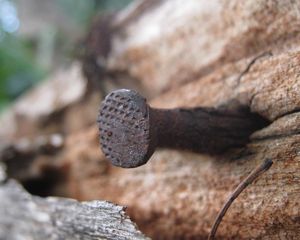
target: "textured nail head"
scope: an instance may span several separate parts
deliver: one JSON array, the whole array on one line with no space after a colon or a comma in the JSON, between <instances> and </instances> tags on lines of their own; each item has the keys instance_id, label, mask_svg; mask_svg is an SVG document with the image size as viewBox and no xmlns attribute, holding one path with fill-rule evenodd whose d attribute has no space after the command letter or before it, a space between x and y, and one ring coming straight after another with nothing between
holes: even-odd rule
<instances>
[{"instance_id":1,"label":"textured nail head","mask_svg":"<svg viewBox=\"0 0 300 240\"><path fill-rule=\"evenodd\" d=\"M219 154L230 148L238 147L242 147L249 141L249 137L252 132L266 125L266 121L256 114L251 113L249 109L241 108L238 106L228 104L226 108L222 107L216 108L206 108L202 107L190 108L160 109L152 108L147 104L145 99L135 91L122 89L114 91L105 98L101 105L98 119L100 134L100 144L107 159L109 159L113 165L125 168L133 168L145 164L149 159L157 147L164 148L182 149L200 153Z\"/></svg>"},{"instance_id":2,"label":"textured nail head","mask_svg":"<svg viewBox=\"0 0 300 240\"><path fill-rule=\"evenodd\" d=\"M113 165L128 168L137 167L146 163L150 156L153 154L154 150L151 143L149 118L149 107L146 102L145 98L144 98L136 92L132 90L121 89L111 92L104 100L101 105L98 118L100 137L100 144L103 152Z\"/></svg>"}]
</instances>

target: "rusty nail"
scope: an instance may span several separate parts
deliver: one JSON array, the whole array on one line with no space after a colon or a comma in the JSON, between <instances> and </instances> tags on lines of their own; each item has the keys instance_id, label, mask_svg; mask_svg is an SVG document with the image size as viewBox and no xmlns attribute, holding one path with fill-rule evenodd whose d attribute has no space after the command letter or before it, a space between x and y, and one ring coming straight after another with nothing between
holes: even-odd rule
<instances>
[{"instance_id":1,"label":"rusty nail","mask_svg":"<svg viewBox=\"0 0 300 240\"><path fill-rule=\"evenodd\" d=\"M146 99L133 90L122 89L114 91L107 95L101 105L98 118L100 137L100 143L105 156L110 160L113 165L128 168L137 167L146 163L152 155L157 147L162 147L189 150L195 152L204 153L217 154L231 147L240 147L247 143L250 134L255 130L265 125L265 121L258 116L244 109L238 108L203 108L199 107L195 108L159 109L152 108L147 104Z\"/></svg>"}]
</instances>

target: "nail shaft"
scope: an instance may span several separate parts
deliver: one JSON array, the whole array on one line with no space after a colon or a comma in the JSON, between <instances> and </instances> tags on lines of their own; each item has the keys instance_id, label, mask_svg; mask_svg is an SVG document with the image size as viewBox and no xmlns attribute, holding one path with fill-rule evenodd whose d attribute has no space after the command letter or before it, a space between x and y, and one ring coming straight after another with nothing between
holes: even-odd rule
<instances>
[{"instance_id":1,"label":"nail shaft","mask_svg":"<svg viewBox=\"0 0 300 240\"><path fill-rule=\"evenodd\" d=\"M122 89L113 92L106 97L101 106L98 119L100 134L100 141L102 149L105 155L114 165L127 168L137 167L146 163L154 152L156 148L166 148L181 149L201 153L218 154L230 148L243 146L248 142L250 133L266 125L266 121L257 115L252 113L247 109L229 105L225 107L215 108L205 108L201 107L195 108L159 109L151 108L146 102L144 98L134 91Z\"/></svg>"}]
</instances>

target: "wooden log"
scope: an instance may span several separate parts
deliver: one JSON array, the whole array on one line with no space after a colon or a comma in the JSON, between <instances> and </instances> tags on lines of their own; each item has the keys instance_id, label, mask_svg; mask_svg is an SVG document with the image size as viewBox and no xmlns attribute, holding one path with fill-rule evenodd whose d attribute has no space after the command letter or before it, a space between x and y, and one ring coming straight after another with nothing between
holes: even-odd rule
<instances>
[{"instance_id":1,"label":"wooden log","mask_svg":"<svg viewBox=\"0 0 300 240\"><path fill-rule=\"evenodd\" d=\"M42 198L28 194L22 187L13 180L9 180L8 182L0 184L0 239L5 239L9 240L18 239L108 239L147 239L141 232L137 230L136 226L126 215L124 207L116 205L112 203L104 201L78 202L71 199L57 198L53 197L47 198Z\"/></svg>"},{"instance_id":2,"label":"wooden log","mask_svg":"<svg viewBox=\"0 0 300 240\"><path fill-rule=\"evenodd\" d=\"M72 159L71 184L77 197L82 198L108 197L112 200L128 205L131 214L143 230L154 238L173 239L205 239L215 216L231 191L255 166L266 158L274 159L274 164L270 170L240 196L225 217L219 229L218 236L223 239L297 239L300 234L299 227L299 166L300 138L299 134L300 84L299 73L300 53L299 49L300 37L300 1L272 1L170 1L160 2L146 11L133 10L121 13L111 22L117 27L111 38L111 49L107 56L106 67L111 72L121 72L139 82L152 98L151 106L161 108L211 106L219 106L231 100L235 100L249 107L251 111L264 117L270 121L270 125L253 134L251 142L244 148L229 150L226 154L219 156L206 156L176 151L164 150L157 152L146 166L132 170L117 169L103 163L103 174L99 177L89 177L88 172L83 176L75 169L81 169L86 162ZM91 192L84 189L82 184L88 184L92 187L105 185L108 192ZM88 159L94 159L97 151L96 146L94 150L78 150ZM271 55L263 54L270 51ZM263 56L254 61L259 55Z\"/></svg>"},{"instance_id":3,"label":"wooden log","mask_svg":"<svg viewBox=\"0 0 300 240\"><path fill-rule=\"evenodd\" d=\"M249 144L241 148L231 149L219 156L200 155L188 152L163 149L155 153L152 160L141 168L126 170L111 166L99 149L97 125L82 128L78 131L71 131L66 135L64 148L54 156L48 158L43 168L55 164L55 169L65 175L61 183L64 195L83 200L105 199L127 206L129 214L146 234L156 239L206 239L216 215L231 192L247 174L266 158L271 158L274 162L272 168L240 195L230 208L220 226L217 236L221 239L298 239L300 232L299 183L300 171L300 99L299 95L300 85L299 73L300 55L299 47L300 41L300 2L287 0L233 1L165 0L147 8L135 7L120 13L111 19L110 51L105 53L104 62L100 51L94 54L107 74L115 80L129 79L140 84L136 89L142 89L152 98L150 105L157 108L216 106L235 100L248 107L252 112L260 115L270 121L270 125L254 133ZM273 55L264 55L256 60L246 72L249 65L257 56L270 51ZM42 155L36 157L33 166L46 158ZM78 119L79 110L74 112L74 118ZM55 124L62 120L52 119ZM86 103L86 108L91 108L90 104Z\"/></svg>"},{"instance_id":4,"label":"wooden log","mask_svg":"<svg viewBox=\"0 0 300 240\"><path fill-rule=\"evenodd\" d=\"M121 13L113 19L111 24L113 33L110 37L111 44L110 51L107 55L105 65L108 71L115 72L124 72L123 76L128 76L139 81L150 95L154 96L163 91L195 80L212 72L227 64L270 50L274 53L291 50L297 48L299 41L299 27L300 5L298 1L276 0L270 2L265 0L257 2L250 1L218 1L192 0L187 2L166 0L162 1L156 1L145 11L140 10L139 5ZM146 1L139 1L141 6ZM238 68L235 73L238 74Z\"/></svg>"},{"instance_id":5,"label":"wooden log","mask_svg":"<svg viewBox=\"0 0 300 240\"><path fill-rule=\"evenodd\" d=\"M300 146L298 100L299 78L296 73L299 63L300 52L293 54L288 53L260 61L260 63L252 68L251 73L245 76L239 85L227 83L236 78L236 72L231 72L234 67L221 69L224 73L217 72L186 85L168 92L152 101L153 106L164 107L214 105L219 102L225 102L233 96L248 104L252 110L261 114L271 121L270 125L253 134L251 142L243 148L230 150L219 156L208 156L177 151L165 150L157 151L150 162L143 167L131 170L118 169L109 165L102 154L98 158L99 146L93 143L98 137L97 131L93 128L88 132L72 136L68 139L69 149L63 159L71 166L69 174L69 187L72 191L71 195L81 199L104 198L127 205L130 213L143 231L154 238L174 239L178 238L189 239L197 238L205 240L217 213L230 193L251 170L266 158L271 158L274 162L272 168L240 195L225 217L217 234L223 239L276 239L280 236L284 239L298 239L300 226L299 219L300 214L299 203L300 188L298 183L299 177ZM90 138L90 143L78 148L80 140ZM90 192L85 186L96 190ZM286 95L278 95L279 91ZM286 94L295 91L290 96ZM82 169L86 170L83 174Z\"/></svg>"}]
</instances>

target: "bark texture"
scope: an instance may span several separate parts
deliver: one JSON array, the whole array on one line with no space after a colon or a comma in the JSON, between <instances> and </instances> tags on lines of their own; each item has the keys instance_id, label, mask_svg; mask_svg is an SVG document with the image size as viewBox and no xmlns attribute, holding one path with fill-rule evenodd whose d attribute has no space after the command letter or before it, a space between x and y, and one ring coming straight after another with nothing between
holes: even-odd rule
<instances>
[{"instance_id":1,"label":"bark texture","mask_svg":"<svg viewBox=\"0 0 300 240\"><path fill-rule=\"evenodd\" d=\"M240 195L229 210L220 226L217 235L218 239L298 239L300 235L300 112L300 47L300 2L287 0L233 1L166 0L158 1L144 9L141 1L110 19L110 51L103 57L100 51L93 55L101 64L101 77L109 90L112 86L133 86L151 98L150 105L159 108L184 107L216 107L233 100L249 107L252 112L261 115L271 124L252 134L250 143L243 147L232 149L217 157L172 150L158 150L145 166L135 169L121 169L110 165L99 148L97 126L90 122L65 131L64 147L50 156L44 153L34 157L29 165L26 178L42 177L47 175L49 167L64 176L50 194L59 194L82 200L104 199L128 206L128 212L145 234L155 239L206 239L215 217L229 194L247 174L267 157L274 161L272 168ZM49 126L61 126L68 115L70 124L84 122L80 109L95 109L95 119L101 96L93 93L94 98L85 99L89 94L60 111L59 118L48 115L50 120L37 126L40 132L49 132ZM265 52L273 52L256 60L246 72L248 64L256 57ZM18 111L11 113L16 118ZM60 130L65 128L55 127Z\"/></svg>"},{"instance_id":2,"label":"bark texture","mask_svg":"<svg viewBox=\"0 0 300 240\"><path fill-rule=\"evenodd\" d=\"M80 203L75 200L51 197L49 198L43 198L31 196L18 184L15 181L11 180L6 183L0 185L0 197L1 201L0 212L0 239L14 240L17 239L49 239L53 240L64 239L86 239L90 240L97 239L146 239L142 233L138 231L136 227L130 220L124 211L124 207L103 201L98 201L84 202Z\"/></svg>"}]
</instances>

